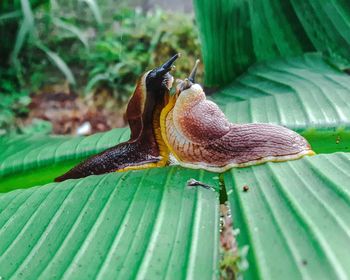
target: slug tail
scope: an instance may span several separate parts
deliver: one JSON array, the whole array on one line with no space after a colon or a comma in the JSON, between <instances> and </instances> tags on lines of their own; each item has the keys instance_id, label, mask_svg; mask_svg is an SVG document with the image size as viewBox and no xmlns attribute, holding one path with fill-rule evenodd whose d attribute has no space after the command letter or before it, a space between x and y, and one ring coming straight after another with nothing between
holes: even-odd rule
<instances>
[{"instance_id":1,"label":"slug tail","mask_svg":"<svg viewBox=\"0 0 350 280\"><path fill-rule=\"evenodd\" d=\"M108 149L94 156L89 158L71 169L60 177L55 178L55 182L61 182L68 179L77 179L92 175L98 175L122 170L128 167L135 169L142 169L142 166L156 167L162 163L158 148L141 142L125 142Z\"/></svg>"}]
</instances>

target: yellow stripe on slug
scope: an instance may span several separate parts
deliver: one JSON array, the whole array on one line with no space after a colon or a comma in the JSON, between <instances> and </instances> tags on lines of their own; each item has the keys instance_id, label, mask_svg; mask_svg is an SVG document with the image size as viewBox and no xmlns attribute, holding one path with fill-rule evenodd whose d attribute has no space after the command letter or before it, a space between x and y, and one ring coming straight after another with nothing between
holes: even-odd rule
<instances>
[{"instance_id":1,"label":"yellow stripe on slug","mask_svg":"<svg viewBox=\"0 0 350 280\"><path fill-rule=\"evenodd\" d=\"M167 116L172 109L174 108L176 101L176 96L174 95L172 96L170 96L168 104L164 107L161 113L160 118L160 125L161 135L163 140L171 154L180 162L182 161L178 158L178 157L174 151L167 138L166 131L166 120Z\"/></svg>"}]
</instances>

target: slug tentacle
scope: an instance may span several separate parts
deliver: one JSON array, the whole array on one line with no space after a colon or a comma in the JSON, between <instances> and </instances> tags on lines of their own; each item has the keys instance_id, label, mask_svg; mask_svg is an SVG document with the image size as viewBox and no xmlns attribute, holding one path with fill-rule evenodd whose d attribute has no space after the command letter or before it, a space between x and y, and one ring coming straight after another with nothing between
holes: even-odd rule
<instances>
[{"instance_id":1,"label":"slug tentacle","mask_svg":"<svg viewBox=\"0 0 350 280\"><path fill-rule=\"evenodd\" d=\"M62 181L73 178L80 178L95 174L100 174L122 170L135 169L163 166L167 163L169 154L168 150L162 139L160 131L160 114L162 109L165 105L165 98L172 86L173 78L169 73L175 61L179 56L177 53L162 65L144 74L137 84L135 91L128 104L126 113L126 117L130 127L131 133L129 141L117 145L89 158L59 177L54 181Z\"/></svg>"},{"instance_id":2,"label":"slug tentacle","mask_svg":"<svg viewBox=\"0 0 350 280\"><path fill-rule=\"evenodd\" d=\"M176 97L163 109L161 116L161 129L164 140L171 152L183 166L194 168L204 168L212 171L221 172L235 166L240 167L270 161L282 161L300 158L305 155L315 154L308 143L302 136L293 131L281 126L261 123L243 124L231 124L217 105L211 101L207 100L204 92L199 84L193 84L195 71L198 66L198 61L189 78L178 84Z\"/></svg>"},{"instance_id":3,"label":"slug tentacle","mask_svg":"<svg viewBox=\"0 0 350 280\"><path fill-rule=\"evenodd\" d=\"M195 63L194 67L191 72L188 78L190 82L191 81L193 83L195 83L195 77L197 72L198 66L200 62L200 61L198 58Z\"/></svg>"}]
</instances>

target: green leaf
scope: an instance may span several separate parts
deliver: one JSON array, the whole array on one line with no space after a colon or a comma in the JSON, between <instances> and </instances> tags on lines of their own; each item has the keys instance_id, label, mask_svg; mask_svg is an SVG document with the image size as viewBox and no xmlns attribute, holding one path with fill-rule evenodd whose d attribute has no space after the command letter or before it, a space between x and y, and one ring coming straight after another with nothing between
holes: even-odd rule
<instances>
[{"instance_id":1,"label":"green leaf","mask_svg":"<svg viewBox=\"0 0 350 280\"><path fill-rule=\"evenodd\" d=\"M350 11L348 3L342 0L325 1L303 0L286 0L282 1L268 0L242 1L230 1L220 0L216 1L206 0L195 0L194 5L202 43L202 50L206 76L206 85L211 86L221 86L231 81L238 75L245 71L249 66L258 61L284 56L300 55L304 52L311 51L319 51L334 57L338 57L350 64L350 39L349 35L350 23Z\"/></svg>"},{"instance_id":2,"label":"green leaf","mask_svg":"<svg viewBox=\"0 0 350 280\"><path fill-rule=\"evenodd\" d=\"M49 57L53 64L55 64L58 69L62 72L69 83L75 85L76 83L74 76L67 64L64 61L58 54L50 50L45 46L39 42L38 43L37 41L36 46L44 52L45 52L48 57Z\"/></svg>"},{"instance_id":3,"label":"green leaf","mask_svg":"<svg viewBox=\"0 0 350 280\"><path fill-rule=\"evenodd\" d=\"M20 17L22 14L20 10L16 10L14 11L8 12L0 15L0 23L2 24L8 21L11 21Z\"/></svg>"},{"instance_id":4,"label":"green leaf","mask_svg":"<svg viewBox=\"0 0 350 280\"><path fill-rule=\"evenodd\" d=\"M26 22L27 21L22 21L18 32L16 38L15 44L13 50L11 54L11 59L12 63L16 63L18 56L24 44L29 31L30 31L29 27Z\"/></svg>"},{"instance_id":5,"label":"green leaf","mask_svg":"<svg viewBox=\"0 0 350 280\"><path fill-rule=\"evenodd\" d=\"M243 75L231 84L216 93L212 98L216 102L221 105L227 116L231 121L236 123L265 122L279 124L300 131L315 128L322 129L344 127L350 127L350 76L330 66L319 54L307 54L300 57L288 58L258 64L252 67Z\"/></svg>"},{"instance_id":6,"label":"green leaf","mask_svg":"<svg viewBox=\"0 0 350 280\"><path fill-rule=\"evenodd\" d=\"M24 18L24 20L29 27L30 30L34 25L34 17L29 0L21 0L21 7Z\"/></svg>"},{"instance_id":7,"label":"green leaf","mask_svg":"<svg viewBox=\"0 0 350 280\"><path fill-rule=\"evenodd\" d=\"M20 190L0 195L0 270L2 278L45 279L133 279L137 277L141 279L212 279L216 277L218 266L218 230L219 218L217 193L203 188L188 188L185 182L190 178L195 178L215 186L219 183L212 178L214 174L198 171L188 170L176 167L121 173L115 173L99 176L92 176L79 180L70 180L57 184L51 184L26 190Z\"/></svg>"},{"instance_id":8,"label":"green leaf","mask_svg":"<svg viewBox=\"0 0 350 280\"><path fill-rule=\"evenodd\" d=\"M14 64L17 60L18 56L25 42L27 36L32 30L34 26L34 18L31 6L28 0L21 0L21 7L23 15L23 19L16 37L14 48L11 54L11 59Z\"/></svg>"},{"instance_id":9,"label":"green leaf","mask_svg":"<svg viewBox=\"0 0 350 280\"><path fill-rule=\"evenodd\" d=\"M350 153L337 153L332 155L319 155L298 160L280 163L271 163L240 169L233 169L225 174L225 184L233 215L234 227L241 229L237 239L239 246L249 245L248 261L250 267L244 274L245 279L346 279L350 277L350 252L345 244L350 244L350 175L348 171L350 167ZM243 186L248 186L249 191L243 191Z\"/></svg>"},{"instance_id":10,"label":"green leaf","mask_svg":"<svg viewBox=\"0 0 350 280\"><path fill-rule=\"evenodd\" d=\"M80 0L81 2L85 2L87 4L91 11L97 23L101 26L103 23L101 13L98 5L96 1L94 0Z\"/></svg>"},{"instance_id":11,"label":"green leaf","mask_svg":"<svg viewBox=\"0 0 350 280\"><path fill-rule=\"evenodd\" d=\"M95 75L88 81L88 82L86 86L84 91L85 93L86 94L92 91L93 88L101 82L105 81L109 81L110 78L108 74L106 73L99 73Z\"/></svg>"},{"instance_id":12,"label":"green leaf","mask_svg":"<svg viewBox=\"0 0 350 280\"><path fill-rule=\"evenodd\" d=\"M86 47L84 48L88 48L88 41L85 35L79 28L72 24L66 22L58 18L54 18L53 21L54 24L58 27L66 30L70 32L76 36L83 44Z\"/></svg>"}]
</instances>

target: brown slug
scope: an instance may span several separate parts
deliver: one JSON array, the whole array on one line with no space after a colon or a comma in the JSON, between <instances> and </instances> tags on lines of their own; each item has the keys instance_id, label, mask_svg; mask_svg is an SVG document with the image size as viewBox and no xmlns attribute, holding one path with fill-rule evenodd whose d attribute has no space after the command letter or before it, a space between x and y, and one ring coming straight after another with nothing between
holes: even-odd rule
<instances>
[{"instance_id":1,"label":"brown slug","mask_svg":"<svg viewBox=\"0 0 350 280\"><path fill-rule=\"evenodd\" d=\"M169 73L175 60L180 56L176 54L159 67L145 73L138 82L135 90L127 106L126 117L130 127L131 133L130 139L126 142L121 143L85 160L61 176L55 179L56 183L67 179L80 178L95 174L100 174L117 171L163 166L167 163L169 153L162 139L159 124L161 111L165 105L165 98L169 92L173 82L173 78Z\"/></svg>"},{"instance_id":2,"label":"brown slug","mask_svg":"<svg viewBox=\"0 0 350 280\"><path fill-rule=\"evenodd\" d=\"M193 168L201 168L216 172L222 172L233 167L241 167L263 163L269 161L283 161L295 159L308 155L314 154L308 142L301 136L295 132L282 126L263 123L239 124L230 123L217 105L213 102L208 100L201 86L194 81L198 64L198 60L188 79L180 82L175 95L170 98L169 102L162 111L160 124L162 136L169 150L182 166Z\"/></svg>"}]
</instances>

